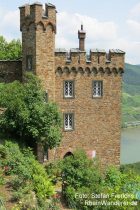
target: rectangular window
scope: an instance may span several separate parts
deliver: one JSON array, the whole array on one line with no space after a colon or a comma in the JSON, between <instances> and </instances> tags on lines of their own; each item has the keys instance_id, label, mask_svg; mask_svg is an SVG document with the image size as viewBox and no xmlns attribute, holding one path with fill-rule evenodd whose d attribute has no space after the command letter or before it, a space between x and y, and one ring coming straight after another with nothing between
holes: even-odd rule
<instances>
[{"instance_id":1,"label":"rectangular window","mask_svg":"<svg viewBox=\"0 0 140 210\"><path fill-rule=\"evenodd\" d=\"M31 71L32 69L32 56L31 55L27 55L26 58L26 70Z\"/></svg>"},{"instance_id":2,"label":"rectangular window","mask_svg":"<svg viewBox=\"0 0 140 210\"><path fill-rule=\"evenodd\" d=\"M103 92L103 82L101 81L93 81L93 97L101 97Z\"/></svg>"},{"instance_id":3,"label":"rectangular window","mask_svg":"<svg viewBox=\"0 0 140 210\"><path fill-rule=\"evenodd\" d=\"M69 131L74 129L74 114L72 113L67 113L65 114L64 115L64 130Z\"/></svg>"},{"instance_id":4,"label":"rectangular window","mask_svg":"<svg viewBox=\"0 0 140 210\"><path fill-rule=\"evenodd\" d=\"M66 98L70 98L74 97L74 81L64 81L64 97Z\"/></svg>"}]
</instances>

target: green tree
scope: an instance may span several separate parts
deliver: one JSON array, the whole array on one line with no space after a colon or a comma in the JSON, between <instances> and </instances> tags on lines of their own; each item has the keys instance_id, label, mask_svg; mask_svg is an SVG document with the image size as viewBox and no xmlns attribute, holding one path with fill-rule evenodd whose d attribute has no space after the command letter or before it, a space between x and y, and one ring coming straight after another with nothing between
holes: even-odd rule
<instances>
[{"instance_id":1,"label":"green tree","mask_svg":"<svg viewBox=\"0 0 140 210\"><path fill-rule=\"evenodd\" d=\"M1 59L6 59L7 46L8 44L3 36L0 36L0 59L3 60Z\"/></svg>"},{"instance_id":2,"label":"green tree","mask_svg":"<svg viewBox=\"0 0 140 210\"><path fill-rule=\"evenodd\" d=\"M18 38L17 40L13 39L12 41L8 42L6 40L3 36L0 36L0 60L9 60L20 59L21 57L21 42Z\"/></svg>"},{"instance_id":3,"label":"green tree","mask_svg":"<svg viewBox=\"0 0 140 210\"><path fill-rule=\"evenodd\" d=\"M73 156L69 156L64 159L62 167L62 172L63 190L63 194L67 203L70 208L78 209L80 210L93 209L93 206L92 208L88 208L84 203L87 198L86 198L87 196L89 200L93 192L97 194L101 192L101 176L98 165L98 162L88 158L85 152L81 150L75 151L75 152ZM83 195L85 196L83 198L82 194Z\"/></svg>"},{"instance_id":4,"label":"green tree","mask_svg":"<svg viewBox=\"0 0 140 210\"><path fill-rule=\"evenodd\" d=\"M138 197L140 190L140 177L132 171L123 171L112 166L110 166L105 170L100 173L98 161L89 159L83 151L76 151L73 156L66 157L63 162L62 169L63 190L63 194L67 203L69 207L78 210L94 210L92 209L99 210L131 210L135 209L135 210L139 209Z\"/></svg>"},{"instance_id":5,"label":"green tree","mask_svg":"<svg viewBox=\"0 0 140 210\"><path fill-rule=\"evenodd\" d=\"M0 128L3 133L8 134L12 137L16 137L25 140L34 144L35 142L41 143L51 149L59 145L61 140L61 117L59 113L57 105L54 103L45 103L45 94L41 85L41 81L37 77L30 73L26 75L24 83L21 83L17 81L9 84L5 84L1 85L0 90L0 106L6 108L5 112L0 116Z\"/></svg>"}]
</instances>

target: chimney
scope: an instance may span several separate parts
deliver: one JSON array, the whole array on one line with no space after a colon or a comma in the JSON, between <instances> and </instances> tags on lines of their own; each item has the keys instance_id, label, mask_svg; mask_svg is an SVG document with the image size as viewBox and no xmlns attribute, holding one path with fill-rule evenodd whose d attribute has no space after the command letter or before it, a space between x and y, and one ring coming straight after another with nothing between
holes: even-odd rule
<instances>
[{"instance_id":1,"label":"chimney","mask_svg":"<svg viewBox=\"0 0 140 210\"><path fill-rule=\"evenodd\" d=\"M81 25L81 30L78 30L79 46L79 50L81 51L85 51L85 41L86 33L83 29L83 25Z\"/></svg>"}]
</instances>

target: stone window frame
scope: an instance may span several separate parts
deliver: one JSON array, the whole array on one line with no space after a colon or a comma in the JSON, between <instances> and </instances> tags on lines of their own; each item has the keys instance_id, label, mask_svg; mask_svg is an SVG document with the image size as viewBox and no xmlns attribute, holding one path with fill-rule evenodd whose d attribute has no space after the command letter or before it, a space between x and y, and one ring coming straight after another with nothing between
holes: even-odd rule
<instances>
[{"instance_id":1,"label":"stone window frame","mask_svg":"<svg viewBox=\"0 0 140 210\"><path fill-rule=\"evenodd\" d=\"M103 80L93 80L92 83L92 98L102 98L103 96ZM98 83L96 82L100 83L100 94L96 94L95 96L94 92L94 89L95 83Z\"/></svg>"},{"instance_id":2,"label":"stone window frame","mask_svg":"<svg viewBox=\"0 0 140 210\"><path fill-rule=\"evenodd\" d=\"M64 80L63 85L63 98L66 99L74 99L75 97L75 80ZM66 96L65 93L65 83L67 82L72 82L73 86L72 85L73 90L72 91L72 95L70 96L71 95Z\"/></svg>"},{"instance_id":3,"label":"stone window frame","mask_svg":"<svg viewBox=\"0 0 140 210\"><path fill-rule=\"evenodd\" d=\"M31 71L32 71L33 67L33 62L32 64L33 60L32 55L26 55L26 70ZM29 69L29 63L28 62L30 62L30 66L31 66ZM29 61L29 60L30 60L31 61Z\"/></svg>"},{"instance_id":4,"label":"stone window frame","mask_svg":"<svg viewBox=\"0 0 140 210\"><path fill-rule=\"evenodd\" d=\"M74 129L74 127L75 117L73 112L65 112L67 113L63 113L63 126L64 124L63 128L64 126L64 131L67 132L73 131ZM66 129L65 120L65 116L67 115L71 115L72 117L72 126L67 128Z\"/></svg>"}]
</instances>

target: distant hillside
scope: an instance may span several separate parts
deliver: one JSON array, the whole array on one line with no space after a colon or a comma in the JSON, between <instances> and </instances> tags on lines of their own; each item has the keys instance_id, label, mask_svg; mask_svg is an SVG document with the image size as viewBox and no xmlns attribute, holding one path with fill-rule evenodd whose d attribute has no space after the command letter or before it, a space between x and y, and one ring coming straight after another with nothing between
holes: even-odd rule
<instances>
[{"instance_id":1,"label":"distant hillside","mask_svg":"<svg viewBox=\"0 0 140 210\"><path fill-rule=\"evenodd\" d=\"M123 75L124 87L123 85L124 92L125 92L132 95L136 95L136 94L140 95L140 66L138 65L125 64L125 74Z\"/></svg>"},{"instance_id":2,"label":"distant hillside","mask_svg":"<svg viewBox=\"0 0 140 210\"><path fill-rule=\"evenodd\" d=\"M123 92L122 105L123 119L123 123L126 122L140 121L140 66L138 65L125 64L125 72L123 76Z\"/></svg>"}]
</instances>

